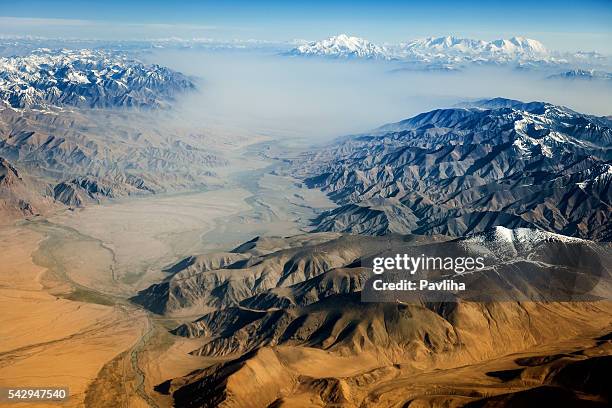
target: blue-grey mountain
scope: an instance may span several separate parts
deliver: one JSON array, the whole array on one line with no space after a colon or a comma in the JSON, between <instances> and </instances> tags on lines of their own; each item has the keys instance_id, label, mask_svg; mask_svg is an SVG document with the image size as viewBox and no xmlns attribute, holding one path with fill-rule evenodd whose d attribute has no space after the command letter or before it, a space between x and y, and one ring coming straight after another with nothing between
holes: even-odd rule
<instances>
[{"instance_id":1,"label":"blue-grey mountain","mask_svg":"<svg viewBox=\"0 0 612 408\"><path fill-rule=\"evenodd\" d=\"M472 103L467 107L434 110L378 129L366 134L343 138L331 145L308 154L296 163L295 168L309 186L322 188L341 206L314 219L315 230L378 234L393 232L461 236L496 226L537 228L566 235L599 240L612 240L612 122L607 118L582 114L563 107L541 102L526 103L500 98Z\"/></svg>"}]
</instances>

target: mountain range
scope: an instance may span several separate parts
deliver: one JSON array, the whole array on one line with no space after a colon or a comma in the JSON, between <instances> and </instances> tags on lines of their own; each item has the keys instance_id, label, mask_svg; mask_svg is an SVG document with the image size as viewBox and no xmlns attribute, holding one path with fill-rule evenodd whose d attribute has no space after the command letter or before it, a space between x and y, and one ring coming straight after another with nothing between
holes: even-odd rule
<instances>
[{"instance_id":1,"label":"mountain range","mask_svg":"<svg viewBox=\"0 0 612 408\"><path fill-rule=\"evenodd\" d=\"M321 41L310 42L299 46L286 53L287 55L300 56L320 56L336 58L354 58L377 59L391 59L392 55L388 49L361 38L344 34L341 34Z\"/></svg>"},{"instance_id":2,"label":"mountain range","mask_svg":"<svg viewBox=\"0 0 612 408\"><path fill-rule=\"evenodd\" d=\"M468 402L481 403L494 396L504 396L552 384L560 387L556 391L573 400L606 398L603 386L592 387L583 394L570 382L562 386L553 377L544 375L525 382L498 383L482 390L475 379L487 372L480 365L504 355L589 332L609 313L609 302L523 302L516 300L479 303L478 296L518 289L531 297L555 288L567 295L576 288L569 282L584 271L585 277L595 271L577 261L576 255L589 250L594 244L532 229L509 229L500 227L457 240L439 237L389 235L381 237L324 233L278 238L256 238L226 253L214 253L186 258L166 270L167 279L144 290L131 300L152 311L176 319L188 320L171 331L175 335L191 339L192 354L221 361L156 385L156 391L172 396L176 406L194 407L299 406L347 406L389 406L391 401L427 400L432 394L409 385L416 374L472 366L474 377L439 388L436 395L459 406ZM493 254L499 262L484 272L460 276L476 288L449 303L414 299L406 303L393 298L365 303L362 297L372 270L359 261L388 250L419 253L432 250L448 253L449 249L467 254ZM610 296L611 282L608 268L596 277L600 296ZM537 372L548 369L547 363L556 357L523 361ZM575 357L585 365L591 353ZM259 385L256 394L246 383Z\"/></svg>"},{"instance_id":3,"label":"mountain range","mask_svg":"<svg viewBox=\"0 0 612 408\"><path fill-rule=\"evenodd\" d=\"M511 64L524 68L530 66L554 66L600 64L606 59L596 53L588 53L564 54L549 50L539 41L519 36L503 39L488 41L450 36L430 37L414 40L396 45L379 45L362 38L342 34L320 41L303 43L284 54L292 56L309 56L342 59L392 60L401 62L425 64L459 67L471 64Z\"/></svg>"},{"instance_id":4,"label":"mountain range","mask_svg":"<svg viewBox=\"0 0 612 408\"><path fill-rule=\"evenodd\" d=\"M195 88L194 83L184 75L157 65L145 65L116 53L99 50L57 50L41 49L24 56L0 58L0 99L14 108L56 106L66 105L79 107L96 108L126 107L155 108L167 106L175 94Z\"/></svg>"},{"instance_id":5,"label":"mountain range","mask_svg":"<svg viewBox=\"0 0 612 408\"><path fill-rule=\"evenodd\" d=\"M55 51L42 49L23 56L0 59L0 159L2 163L3 178L0 187L0 220L12 220L16 217L40 214L62 206L78 207L121 196L200 188L219 182L213 169L225 166L228 162L211 148L205 135L178 129L170 116L165 117L163 113L179 94L194 89L194 83L182 74L156 65L145 65L116 53L95 50Z\"/></svg>"},{"instance_id":6,"label":"mountain range","mask_svg":"<svg viewBox=\"0 0 612 408\"><path fill-rule=\"evenodd\" d=\"M579 69L575 69L548 76L548 79L555 79L578 80L601 80L608 81L612 80L612 73L590 69L591 70Z\"/></svg>"},{"instance_id":7,"label":"mountain range","mask_svg":"<svg viewBox=\"0 0 612 408\"><path fill-rule=\"evenodd\" d=\"M195 189L220 183L215 170L226 166L227 162L220 153L208 147L208 138L203 135L187 133L173 127L172 122L164 123L163 117L153 118L146 112L92 111L80 109L59 111L55 108L48 108L44 111L28 109L15 109L0 105L0 156L13 168L17 169L21 178L29 187L30 194L24 195L15 189L18 184L4 185L0 190L12 190L10 194L15 195L35 209L34 214L41 214L57 206L79 207L113 198L136 194L144 194ZM31 211L22 211L23 215L31 215ZM52 206L39 205L52 202Z\"/></svg>"},{"instance_id":8,"label":"mountain range","mask_svg":"<svg viewBox=\"0 0 612 408\"><path fill-rule=\"evenodd\" d=\"M434 110L380 128L370 133L342 138L332 144L313 151L296 161L291 173L300 175L308 186L320 188L339 204L338 208L323 213L313 221L315 231L333 231L381 235L393 232L461 236L496 226L536 228L565 235L608 241L612 239L612 124L609 118L582 114L563 107L543 102L524 102L498 98L469 103L461 107Z\"/></svg>"},{"instance_id":9,"label":"mountain range","mask_svg":"<svg viewBox=\"0 0 612 408\"><path fill-rule=\"evenodd\" d=\"M513 59L534 60L550 58L550 53L543 44L536 40L520 37L512 37L509 39L502 39L491 41L478 40L448 36L443 37L430 37L423 39L419 39L399 45L399 52L404 54L407 58L415 57L423 59L434 58L440 55L444 55L452 57L470 56L475 59L503 61Z\"/></svg>"}]
</instances>

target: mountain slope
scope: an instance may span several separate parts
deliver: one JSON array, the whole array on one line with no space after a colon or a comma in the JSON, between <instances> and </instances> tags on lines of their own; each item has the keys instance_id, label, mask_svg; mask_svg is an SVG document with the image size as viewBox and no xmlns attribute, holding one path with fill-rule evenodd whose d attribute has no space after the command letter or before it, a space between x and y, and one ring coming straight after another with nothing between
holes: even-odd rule
<instances>
[{"instance_id":1,"label":"mountain slope","mask_svg":"<svg viewBox=\"0 0 612 408\"><path fill-rule=\"evenodd\" d=\"M534 60L550 58L550 53L539 41L522 37L513 37L509 39L502 39L491 41L478 40L447 36L443 37L431 37L423 39L419 39L400 45L400 51L405 57L425 59L438 59L442 57L452 57L493 62L505 62L513 60Z\"/></svg>"},{"instance_id":2,"label":"mountain slope","mask_svg":"<svg viewBox=\"0 0 612 408\"><path fill-rule=\"evenodd\" d=\"M314 221L316 230L378 234L392 232L462 236L468 233L481 231L498 225L510 227L534 227L567 235L599 240L612 240L612 122L608 119L581 114L565 108L541 102L526 103L500 98L472 103L466 108L439 109L379 128L372 133L345 138L320 150L315 150L296 162L292 170L300 175L309 186L321 188L342 207L323 214ZM383 230L368 225L375 209L380 215L382 203L385 207L384 214L402 214L403 224L391 223Z\"/></svg>"},{"instance_id":3,"label":"mountain slope","mask_svg":"<svg viewBox=\"0 0 612 408\"><path fill-rule=\"evenodd\" d=\"M431 69L435 68L454 69L471 64L515 64L522 67L530 65L550 65L567 64L571 61L576 62L588 63L591 59L588 54L583 53L578 56L561 56L557 53L547 50L543 44L536 40L517 36L506 39L501 39L490 41L449 36L424 38L397 45L378 45L364 39L341 34L324 40L305 43L294 48L283 54L293 56L312 56L341 59L391 60L400 62L424 64Z\"/></svg>"},{"instance_id":4,"label":"mountain slope","mask_svg":"<svg viewBox=\"0 0 612 408\"><path fill-rule=\"evenodd\" d=\"M53 198L45 197L44 185L37 184L35 181L16 168L4 158L0 157L0 224L8 222L12 219L27 216L38 215L46 212L55 207L54 206Z\"/></svg>"},{"instance_id":5,"label":"mountain slope","mask_svg":"<svg viewBox=\"0 0 612 408\"><path fill-rule=\"evenodd\" d=\"M220 356L249 352L259 347L282 344L318 347L343 353L356 353L369 349L376 350L382 343L389 358L401 354L402 344L416 335L401 328L395 336L391 326L401 321L402 317L394 317L397 301L405 302L410 319L417 320L421 330L435 323L441 312L446 320L452 321L445 313L437 309L443 300L475 305L479 302L502 301L501 309L521 308L516 303L523 301L565 301L581 299L587 293L589 299L607 299L612 288L609 247L599 248L586 241L530 229L511 230L500 227L489 231L453 241L441 242L424 238L389 236L384 239L377 237L341 237L322 244L306 245L292 258L291 267L277 260L284 258L285 250L280 250L269 255L265 268L269 276L281 276L280 280L267 288L242 286L239 296L224 298L222 303L210 304L215 310L190 323L179 326L173 333L184 336L211 338L196 354ZM373 256L388 254L402 253L420 257L424 254L459 258L482 256L487 266L482 271L450 276L465 283L467 289L445 297L444 293L378 292L372 290L372 278L396 283L410 276L400 276L390 273L374 278L366 260ZM209 277L204 281L193 280L194 271L189 269L174 276L172 287L165 291L174 295L181 293L190 301L180 307L193 312L193 305L227 290L227 281L219 279L225 268L198 272ZM229 264L227 272L260 280L261 261L252 258L237 269ZM322 257L336 258L347 246L351 247L355 261L348 257L338 259L338 263L319 264L317 271L311 271L311 265ZM146 306L152 309L157 302L166 302L166 297L158 291L144 290L136 301L148 293ZM438 282L449 277L444 271L419 271L419 278ZM447 329L433 328L428 341L446 343ZM291 270L294 280L288 286L282 277ZM376 328L380 319L389 321Z\"/></svg>"},{"instance_id":6,"label":"mountain slope","mask_svg":"<svg viewBox=\"0 0 612 408\"><path fill-rule=\"evenodd\" d=\"M214 170L227 164L220 151L212 149L208 136L180 126L170 110L157 109L167 107L182 93L194 89L193 82L180 73L155 65L144 65L120 54L98 50L55 50L41 49L24 56L0 59L0 155L8 160L32 181L22 188L35 188L26 195L35 195L59 208L63 205L77 207L123 196L196 189L220 183ZM13 211L10 216L18 218L20 213Z\"/></svg>"},{"instance_id":7,"label":"mountain slope","mask_svg":"<svg viewBox=\"0 0 612 408\"><path fill-rule=\"evenodd\" d=\"M594 243L535 230L497 229L450 242L423 237L393 235L381 237L314 235L323 242L308 245L307 235L285 239L296 249L290 263L277 262L288 255L282 239L263 242L266 247L263 261L256 240L238 248L239 261L222 265L202 261L198 271L190 260L173 269L173 284L167 293L191 293L190 302L180 307L193 312L192 305L226 290L227 281L218 278L226 273L253 277L253 283L261 280L262 261L269 276L281 277L289 272L296 280L288 286L281 279L267 288L249 288L195 320L178 326L172 333L202 342L191 354L214 358L221 362L158 385L156 391L172 395L177 406L303 406L315 400L319 405L364 406L389 406L390 401L408 401L412 398L426 399L433 396L417 386L439 383L440 397L447 401L464 396L463 403L494 397L517 398L504 393L528 390L542 384L569 388L587 378L593 386L582 390L595 398L606 398L597 386L606 375L597 369L599 361L589 360L589 351L554 362L555 357L539 358L535 346L557 347L578 336L584 336L583 350L601 346L593 339L609 330L611 311L610 301L538 302L511 300L500 302L481 302L460 294L454 302L411 301L364 302L361 297L372 270L351 258L365 259L373 254L399 251L418 254L437 248L444 254L451 254L450 247L472 254L496 253L498 266L479 275L461 275L477 293L489 293L496 288L508 291L522 274L529 278L520 285L525 292L534 294L558 283L555 272L547 268L547 264L569 265L582 257L571 256L577 248L589 249ZM526 380L513 382L512 372L496 374L494 367L507 367L514 359L525 368L518 375ZM455 370L478 372L491 381L470 377L461 382L444 379ZM319 263L316 272L309 265L324 256L331 259L349 248L353 250L352 256L342 257L333 265ZM599 294L610 298L610 270L606 269ZM566 374L542 375L550 370L550 363ZM608 355L611 351L605 345L593 355ZM252 384L258 384L262 392L252 395ZM204 281L192 280L197 275L211 275ZM271 241L281 246L270 252ZM516 259L528 259L532 259L518 266ZM508 387L499 384L497 378L508 382ZM581 380L566 381L572 374ZM477 285L487 281L485 291ZM513 353L528 356L520 360ZM164 294L156 300L166 302ZM422 375L422 383L414 381Z\"/></svg>"},{"instance_id":8,"label":"mountain slope","mask_svg":"<svg viewBox=\"0 0 612 408\"><path fill-rule=\"evenodd\" d=\"M612 80L612 73L609 72L599 71L591 69L587 70L583 69L575 69L548 76L547 79L554 79L577 80L599 80L608 81Z\"/></svg>"},{"instance_id":9,"label":"mountain slope","mask_svg":"<svg viewBox=\"0 0 612 408\"><path fill-rule=\"evenodd\" d=\"M314 56L350 59L351 58L376 59L389 59L390 57L385 48L374 44L364 39L343 34L320 41L316 41L301 45L294 49L286 53L286 55L301 56Z\"/></svg>"},{"instance_id":10,"label":"mountain slope","mask_svg":"<svg viewBox=\"0 0 612 408\"><path fill-rule=\"evenodd\" d=\"M147 66L121 55L99 50L67 50L53 51L46 49L40 49L27 56L0 58L0 98L15 108L54 106L64 105L93 108L127 107L156 108L168 105L175 95L194 88L193 82L181 74L157 65Z\"/></svg>"},{"instance_id":11,"label":"mountain slope","mask_svg":"<svg viewBox=\"0 0 612 408\"><path fill-rule=\"evenodd\" d=\"M227 166L227 161L221 156L222 152L210 150L207 138L199 135L192 135L174 127L171 121L165 122L163 117L151 118L147 112L91 111L85 109L65 110L50 107L43 111L11 108L0 103L0 154L43 187L37 190L50 199L69 206L78 207L108 199L132 195L196 189L220 183L215 170Z\"/></svg>"},{"instance_id":12,"label":"mountain slope","mask_svg":"<svg viewBox=\"0 0 612 408\"><path fill-rule=\"evenodd\" d=\"M317 276L330 269L347 265L367 251L374 251L378 248L387 246L389 239L384 237L375 239L367 237L339 237L334 232L293 237L278 242L275 250L268 254L248 256L255 248L237 248L242 257L232 256L236 261L211 270L206 267L206 263L197 262L180 269L165 280L142 291L131 300L158 313L177 315L200 313L236 304L245 299L273 288L289 286Z\"/></svg>"}]
</instances>

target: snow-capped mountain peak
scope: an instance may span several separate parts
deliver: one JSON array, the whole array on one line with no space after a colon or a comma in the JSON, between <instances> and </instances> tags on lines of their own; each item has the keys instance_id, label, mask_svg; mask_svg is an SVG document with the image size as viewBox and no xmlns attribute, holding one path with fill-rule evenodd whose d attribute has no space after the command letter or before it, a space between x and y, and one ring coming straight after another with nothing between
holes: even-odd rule
<instances>
[{"instance_id":1,"label":"snow-capped mountain peak","mask_svg":"<svg viewBox=\"0 0 612 408\"><path fill-rule=\"evenodd\" d=\"M146 65L116 53L90 49L74 50L59 50L39 49L26 56L0 58L0 101L14 108L72 105L71 106L104 108L121 107L132 107L149 108L166 106L175 94L193 88L194 84L182 74L157 65Z\"/></svg>"},{"instance_id":2,"label":"snow-capped mountain peak","mask_svg":"<svg viewBox=\"0 0 612 408\"><path fill-rule=\"evenodd\" d=\"M518 36L490 41L452 36L426 37L394 45L388 44L380 45L358 37L341 34L320 41L295 43L294 48L282 54L292 56L314 56L341 59L349 59L388 60L404 62L411 64L422 64L425 69L436 69L449 70L460 69L472 64L510 65L514 64L517 68L524 69L555 66L570 67L572 63L583 69L585 63L602 66L608 58L593 52L564 53L548 50L541 42L534 39Z\"/></svg>"},{"instance_id":3,"label":"snow-capped mountain peak","mask_svg":"<svg viewBox=\"0 0 612 408\"><path fill-rule=\"evenodd\" d=\"M354 58L377 59L389 59L388 51L383 47L375 44L365 39L345 34L341 34L321 41L310 42L299 46L288 53L291 55L314 56L322 56L340 58Z\"/></svg>"},{"instance_id":4,"label":"snow-capped mountain peak","mask_svg":"<svg viewBox=\"0 0 612 408\"><path fill-rule=\"evenodd\" d=\"M427 50L439 52L450 51L469 52L470 50L477 49L484 46L486 42L479 40L468 39L451 36L444 36L442 37L429 37L412 41L403 45L403 48L407 50Z\"/></svg>"},{"instance_id":5,"label":"snow-capped mountain peak","mask_svg":"<svg viewBox=\"0 0 612 408\"><path fill-rule=\"evenodd\" d=\"M400 51L409 56L432 56L438 54L446 54L450 56L466 56L477 57L485 59L499 59L499 57L511 58L520 57L543 57L548 55L548 52L542 43L536 40L520 37L513 37L509 39L500 39L488 42L483 40L464 38L449 36L431 37L419 39L400 45Z\"/></svg>"},{"instance_id":6,"label":"snow-capped mountain peak","mask_svg":"<svg viewBox=\"0 0 612 408\"><path fill-rule=\"evenodd\" d=\"M608 72L600 71L592 69L575 69L548 76L548 79L559 79L582 80L612 80L612 73Z\"/></svg>"},{"instance_id":7,"label":"snow-capped mountain peak","mask_svg":"<svg viewBox=\"0 0 612 408\"><path fill-rule=\"evenodd\" d=\"M321 188L341 206L314 219L317 231L335 231L355 233L385 234L390 232L421 234L441 234L459 236L486 231L497 225L513 229L497 228L488 241L527 244L544 239L562 240L559 236L544 235L519 228L527 228L576 237L608 241L612 238L611 207L612 176L609 155L612 144L612 120L580 113L545 102L525 102L500 98L467 103L463 107L436 109L377 129L368 133L339 139L336 143L312 153L296 163L296 174L305 174L306 185ZM385 230L372 226L371 219L384 219Z\"/></svg>"},{"instance_id":8,"label":"snow-capped mountain peak","mask_svg":"<svg viewBox=\"0 0 612 408\"><path fill-rule=\"evenodd\" d=\"M545 46L540 41L516 36L509 39L501 39L490 42L489 45L488 50L499 53L503 53L509 55L514 55L545 56L549 54Z\"/></svg>"}]
</instances>

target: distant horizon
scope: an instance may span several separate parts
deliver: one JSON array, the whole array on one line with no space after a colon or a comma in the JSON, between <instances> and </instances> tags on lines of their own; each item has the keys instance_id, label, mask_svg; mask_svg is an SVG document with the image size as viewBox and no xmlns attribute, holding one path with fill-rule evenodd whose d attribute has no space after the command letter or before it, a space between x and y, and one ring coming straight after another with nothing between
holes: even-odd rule
<instances>
[{"instance_id":1,"label":"distant horizon","mask_svg":"<svg viewBox=\"0 0 612 408\"><path fill-rule=\"evenodd\" d=\"M591 0L578 3L566 1L544 1L533 4L523 0L508 2L465 1L460 3L442 0L430 5L412 1L381 1L285 2L273 1L249 2L236 0L222 3L187 1L172 3L158 0L121 2L117 0L110 0L103 3L62 0L9 2L1 0L2 8L0 19L0 36L30 35L52 39L65 38L100 40L128 40L139 41L170 37L189 39L196 38L208 38L220 41L249 40L276 42L290 42L296 40L315 41L343 33L364 38L376 43L399 43L419 38L451 35L457 37L490 40L520 36L537 40L552 49L563 51L596 51L612 55L612 5L609 1Z\"/></svg>"},{"instance_id":2,"label":"distant horizon","mask_svg":"<svg viewBox=\"0 0 612 408\"><path fill-rule=\"evenodd\" d=\"M230 37L226 38L211 36L170 36L114 37L105 38L104 36L96 37L54 36L8 33L0 31L0 40L25 40L82 42L154 42L159 41L196 42L225 43L251 44L288 45L315 42L342 35L364 39L379 45L398 45L412 41L422 39L449 37L460 39L481 40L489 42L503 39L508 40L515 37L535 40L543 44L549 51L565 53L580 52L595 52L606 55L612 56L612 46L605 49L589 48L588 46L571 48L560 48L552 46L547 42L539 37L527 35L522 33L506 33L506 35L493 36L489 37L448 33L415 35L398 41L375 41L368 37L352 32L340 32L332 33L316 38L301 38L279 39ZM0 22L8 18L0 16Z\"/></svg>"}]
</instances>

